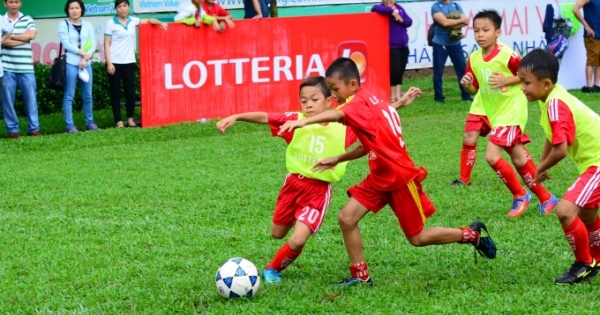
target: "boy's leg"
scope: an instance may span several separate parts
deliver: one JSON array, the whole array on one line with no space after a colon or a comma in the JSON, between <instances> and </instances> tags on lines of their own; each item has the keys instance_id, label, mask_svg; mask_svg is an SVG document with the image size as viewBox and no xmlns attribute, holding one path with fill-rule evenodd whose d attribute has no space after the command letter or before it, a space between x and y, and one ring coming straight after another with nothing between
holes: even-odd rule
<instances>
[{"instance_id":1,"label":"boy's leg","mask_svg":"<svg viewBox=\"0 0 600 315\"><path fill-rule=\"evenodd\" d=\"M492 130L486 151L486 160L492 168L498 175L513 195L513 203L509 212L508 215L512 217L516 217L522 215L525 211L531 200L531 195L520 183L510 164L502 158L502 153L512 142L509 138L507 141L507 136L513 135L513 126L496 127Z\"/></svg>"},{"instance_id":2,"label":"boy's leg","mask_svg":"<svg viewBox=\"0 0 600 315\"><path fill-rule=\"evenodd\" d=\"M580 217L578 215L581 209L578 205L566 199L562 199L558 204L556 212L566 238L575 256L575 263L560 277L555 280L555 284L571 284L579 282L588 277L593 276L598 272L595 268L596 263L590 253L590 246L587 229Z\"/></svg>"},{"instance_id":3,"label":"boy's leg","mask_svg":"<svg viewBox=\"0 0 600 315\"><path fill-rule=\"evenodd\" d=\"M483 255L489 258L495 258L495 246L492 240L487 235L482 241L480 235L482 229L488 230L482 222L478 221L474 222L470 227L454 228L437 227L424 229L424 226L427 219L436 211L435 207L423 191L421 185L418 181L411 181L407 186L397 191L388 193L387 199L398 220L401 227L410 243L414 246L425 246L452 243L456 242L474 245Z\"/></svg>"},{"instance_id":4,"label":"boy's leg","mask_svg":"<svg viewBox=\"0 0 600 315\"><path fill-rule=\"evenodd\" d=\"M460 157L460 179L454 181L451 185L453 186L470 185L471 174L476 160L476 154L477 156L476 147L477 141L479 136L485 136L490 132L489 123L485 117L485 116L469 114L465 122L465 127L463 139L463 144Z\"/></svg>"},{"instance_id":5,"label":"boy's leg","mask_svg":"<svg viewBox=\"0 0 600 315\"><path fill-rule=\"evenodd\" d=\"M291 237L277 252L272 260L265 268L263 275L267 283L280 282L280 272L294 262L302 252L304 246L309 237L318 231L328 208L332 192L331 185L325 182L296 175L291 173L286 178L278 199L273 218L271 233L274 238L280 239L286 236L293 225L294 231Z\"/></svg>"},{"instance_id":6,"label":"boy's leg","mask_svg":"<svg viewBox=\"0 0 600 315\"><path fill-rule=\"evenodd\" d=\"M506 148L517 171L520 175L523 181L538 198L540 202L539 209L540 214L546 215L552 212L558 202L558 199L550 193L542 184L534 182L536 171L537 169L535 164L530 157L528 152L523 144L519 143L510 148Z\"/></svg>"},{"instance_id":7,"label":"boy's leg","mask_svg":"<svg viewBox=\"0 0 600 315\"><path fill-rule=\"evenodd\" d=\"M595 259L596 263L600 263L600 217L598 217L598 208L593 209L582 209L580 212L580 216L585 225L588 232L588 236L590 247L590 253L593 259Z\"/></svg>"}]
</instances>

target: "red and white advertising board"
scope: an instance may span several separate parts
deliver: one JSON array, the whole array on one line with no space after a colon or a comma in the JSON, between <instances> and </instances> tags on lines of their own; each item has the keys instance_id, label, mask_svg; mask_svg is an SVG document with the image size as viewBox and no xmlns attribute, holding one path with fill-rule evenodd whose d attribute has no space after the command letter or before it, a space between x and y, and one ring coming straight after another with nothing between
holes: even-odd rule
<instances>
[{"instance_id":1,"label":"red and white advertising board","mask_svg":"<svg viewBox=\"0 0 600 315\"><path fill-rule=\"evenodd\" d=\"M139 44L142 104L142 119L144 127L158 126L167 124L224 117L236 113L252 111L282 112L299 110L299 84L307 76L323 75L328 65L338 57L347 56L357 61L364 86L384 97L389 96L389 35L387 18L373 13L340 15L297 17L236 21L236 28L222 33L217 33L210 27L199 28L173 23L164 31L150 25L139 25Z\"/></svg>"}]
</instances>

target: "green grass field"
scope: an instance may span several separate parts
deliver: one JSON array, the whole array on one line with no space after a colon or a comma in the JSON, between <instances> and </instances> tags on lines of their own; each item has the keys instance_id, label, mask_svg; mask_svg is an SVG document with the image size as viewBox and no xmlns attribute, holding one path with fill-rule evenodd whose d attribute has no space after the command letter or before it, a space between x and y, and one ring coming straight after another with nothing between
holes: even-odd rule
<instances>
[{"instance_id":1,"label":"green grass field","mask_svg":"<svg viewBox=\"0 0 600 315\"><path fill-rule=\"evenodd\" d=\"M284 272L281 285L262 285L257 295L250 299L226 300L218 296L213 277L220 264L229 258L239 256L249 259L261 270L284 241L270 238L270 222L274 203L285 175L285 141L271 137L267 126L238 123L223 136L215 130L215 120L204 124L191 123L151 129L114 129L65 135L61 114L41 117L43 138L0 139L0 314L445 314L599 314L600 276L573 287L554 286L554 280L572 264L573 256L555 216L542 217L537 214L537 199L522 218L509 219L506 214L511 204L511 195L484 160L484 139L480 140L472 187L451 188L447 185L458 176L458 162L464 124L469 104L460 100L454 79L446 79L447 100L445 104L434 103L430 78L413 78L404 83L421 87L425 94L412 105L400 111L405 139L413 159L430 171L423 187L439 209L426 225L456 227L470 224L476 217L485 221L499 248L496 260L473 259L473 246L451 245L414 248L407 242L390 210L367 216L361 223L366 255L375 286L338 289L327 284L348 275L348 262L336 216L347 200L345 189L361 180L368 171L365 158L351 163L343 180L335 185L333 200L321 231L309 241L302 256ZM546 186L560 197L578 175L573 162L563 161L550 172L554 177ZM531 104L527 131L534 141L528 146L536 162L539 158L544 138L539 123L539 106ZM596 111L600 113L599 95L574 93ZM96 119L101 128L113 125L111 111L97 111Z\"/></svg>"}]
</instances>

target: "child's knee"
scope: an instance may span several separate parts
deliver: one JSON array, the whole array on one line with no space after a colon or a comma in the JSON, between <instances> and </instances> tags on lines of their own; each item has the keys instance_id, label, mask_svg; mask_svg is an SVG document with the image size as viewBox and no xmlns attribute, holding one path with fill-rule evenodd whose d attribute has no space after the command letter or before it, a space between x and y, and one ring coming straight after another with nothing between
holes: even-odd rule
<instances>
[{"instance_id":1,"label":"child's knee","mask_svg":"<svg viewBox=\"0 0 600 315\"><path fill-rule=\"evenodd\" d=\"M271 236L276 239L283 239L287 234L280 230L272 230L271 232Z\"/></svg>"},{"instance_id":2,"label":"child's knee","mask_svg":"<svg viewBox=\"0 0 600 315\"><path fill-rule=\"evenodd\" d=\"M340 227L344 228L345 227L349 227L357 224L357 221L352 217L354 216L349 215L343 211L341 211L338 215L338 222L340 226Z\"/></svg>"},{"instance_id":3,"label":"child's knee","mask_svg":"<svg viewBox=\"0 0 600 315\"><path fill-rule=\"evenodd\" d=\"M491 165L495 164L495 163L502 157L494 153L486 152L485 158L488 164Z\"/></svg>"},{"instance_id":4,"label":"child's knee","mask_svg":"<svg viewBox=\"0 0 600 315\"><path fill-rule=\"evenodd\" d=\"M512 163L517 169L523 167L527 163L527 159L525 155L521 156L511 156L511 159Z\"/></svg>"},{"instance_id":5,"label":"child's knee","mask_svg":"<svg viewBox=\"0 0 600 315\"><path fill-rule=\"evenodd\" d=\"M463 143L470 145L475 145L477 142L479 136L479 132L465 132L463 136Z\"/></svg>"}]
</instances>

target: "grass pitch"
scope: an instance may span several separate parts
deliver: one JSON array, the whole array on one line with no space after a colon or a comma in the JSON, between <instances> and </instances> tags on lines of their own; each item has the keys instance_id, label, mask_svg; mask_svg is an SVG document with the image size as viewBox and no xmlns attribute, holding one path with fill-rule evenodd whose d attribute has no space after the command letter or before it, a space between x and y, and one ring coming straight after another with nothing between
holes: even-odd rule
<instances>
[{"instance_id":1,"label":"grass pitch","mask_svg":"<svg viewBox=\"0 0 600 315\"><path fill-rule=\"evenodd\" d=\"M405 89L412 85L422 88L426 93L411 106L400 111L405 139L413 160L430 171L423 187L439 210L426 225L458 227L482 218L498 246L498 259L473 261L473 246L450 245L415 248L407 242L390 210L366 217L361 223L365 250L375 287L331 288L327 283L348 276L348 261L335 216L347 200L345 189L361 180L368 171L365 158L350 163L344 179L335 185L331 206L318 236L310 239L301 257L284 272L281 285L261 285L258 295L250 299L224 300L217 294L213 274L224 260L238 256L250 259L261 270L284 241L271 239L269 229L273 207L285 174L285 141L271 137L267 126L238 123L223 136L215 130L215 120L204 124L191 123L152 129L114 129L65 135L61 114L41 117L43 137L0 140L0 276L0 313L5 314L455 314L468 313L515 314L595 314L599 313L600 276L576 286L558 287L553 282L574 260L555 215L540 217L534 201L524 216L511 220L506 216L512 197L484 160L485 140L481 138L471 187L448 187L457 176L464 121L470 104L460 101L459 93L448 91L446 104L433 103L431 79L415 78L405 81ZM553 179L546 184L559 198L578 176L574 163L565 160L552 170ZM527 130L534 141L527 147L538 162L544 139L537 104L531 104ZM574 93L596 111L600 113L599 95ZM97 111L96 120L102 128L112 126L111 111ZM456 89L456 79L445 80L446 90Z\"/></svg>"}]
</instances>

